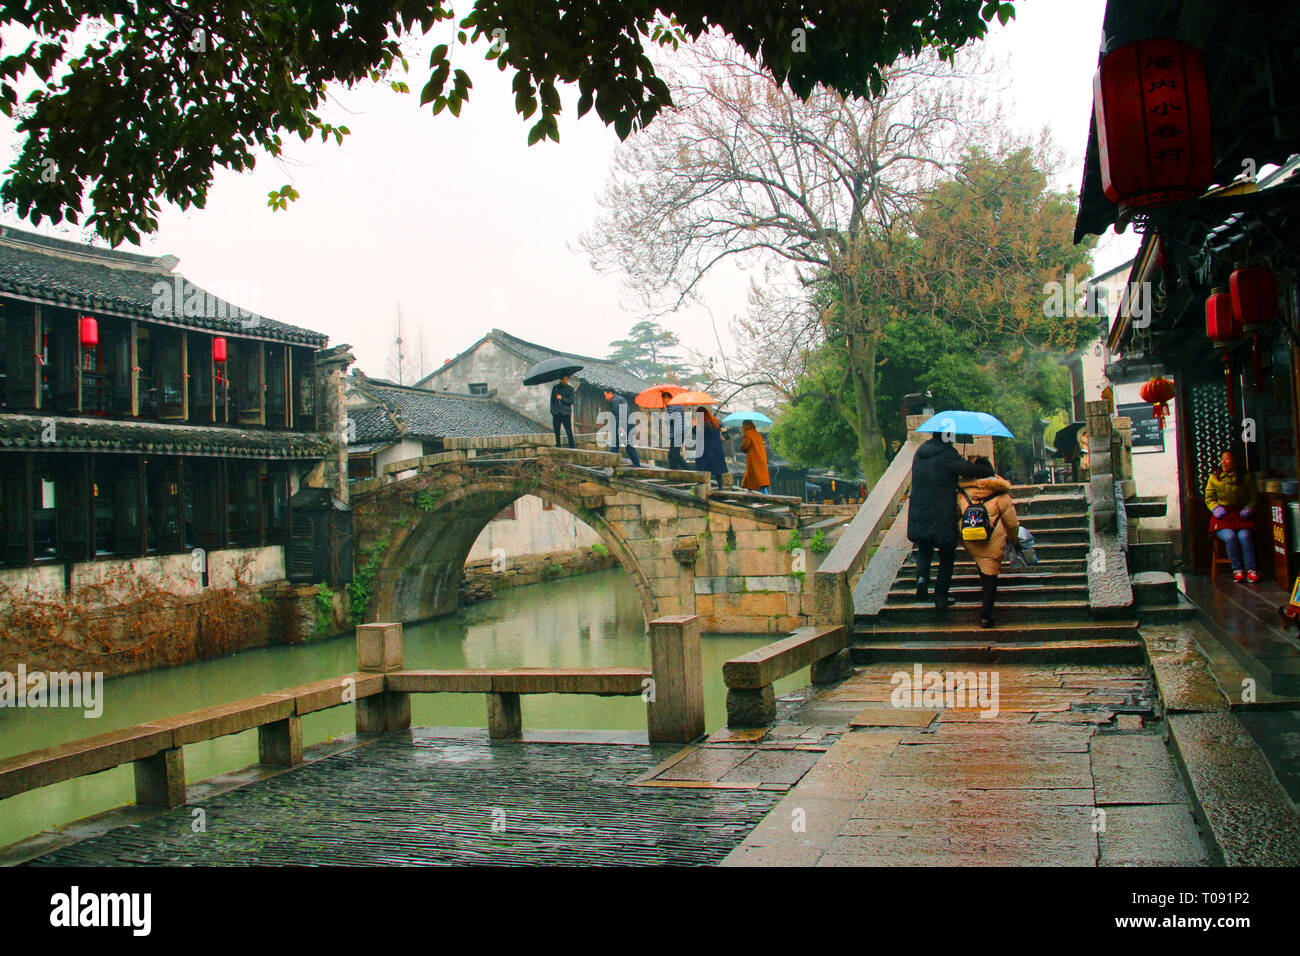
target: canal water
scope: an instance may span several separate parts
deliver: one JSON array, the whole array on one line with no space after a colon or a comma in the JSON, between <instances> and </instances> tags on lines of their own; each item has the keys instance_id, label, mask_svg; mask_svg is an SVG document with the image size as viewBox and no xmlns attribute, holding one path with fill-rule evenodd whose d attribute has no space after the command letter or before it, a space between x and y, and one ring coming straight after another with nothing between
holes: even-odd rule
<instances>
[{"instance_id":1,"label":"canal water","mask_svg":"<svg viewBox=\"0 0 1300 956\"><path fill-rule=\"evenodd\" d=\"M405 627L405 661L407 668L455 668L649 666L650 654L641 607L633 585L622 570L616 569L513 590L450 617ZM102 716L88 719L81 711L0 709L0 758L192 710L355 671L355 639L347 634L295 647L271 647L189 665L106 680ZM133 767L127 765L0 801L0 846L134 800ZM640 698L540 695L522 698L524 729L646 729L646 707ZM725 725L725 688L720 677L723 661L774 640L773 635L704 635L702 645L706 723L710 731ZM185 747L186 780L191 783L257 762L256 730ZM485 727L487 702L482 694L412 694L412 721L415 726ZM305 746L354 732L353 707L343 706L302 718ZM778 695L807 684L807 669L777 683Z\"/></svg>"}]
</instances>

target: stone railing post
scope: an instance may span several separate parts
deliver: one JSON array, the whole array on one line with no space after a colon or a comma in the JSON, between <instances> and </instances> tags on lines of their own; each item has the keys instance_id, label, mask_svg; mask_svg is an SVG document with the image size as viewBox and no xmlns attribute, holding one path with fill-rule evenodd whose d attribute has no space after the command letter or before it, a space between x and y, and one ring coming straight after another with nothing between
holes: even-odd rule
<instances>
[{"instance_id":1,"label":"stone railing post","mask_svg":"<svg viewBox=\"0 0 1300 956\"><path fill-rule=\"evenodd\" d=\"M403 669L404 662L403 633L401 623L372 623L357 626L357 671L372 673L387 673ZM409 693L386 691L356 700L356 733L361 734L385 733L409 728L411 721Z\"/></svg>"},{"instance_id":2,"label":"stone railing post","mask_svg":"<svg viewBox=\"0 0 1300 956\"><path fill-rule=\"evenodd\" d=\"M705 728L699 618L695 614L660 617L650 623L652 686L648 702L648 734L650 743L688 743L704 733Z\"/></svg>"}]
</instances>

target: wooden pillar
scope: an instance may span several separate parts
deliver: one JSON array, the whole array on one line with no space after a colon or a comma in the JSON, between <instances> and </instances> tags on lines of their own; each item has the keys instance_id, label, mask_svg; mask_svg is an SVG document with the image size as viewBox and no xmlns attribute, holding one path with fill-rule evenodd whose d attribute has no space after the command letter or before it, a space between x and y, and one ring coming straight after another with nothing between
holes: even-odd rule
<instances>
[{"instance_id":1,"label":"wooden pillar","mask_svg":"<svg viewBox=\"0 0 1300 956\"><path fill-rule=\"evenodd\" d=\"M131 320L129 327L128 360L130 371L129 385L130 399L130 415L137 418L140 414L139 380L140 370L138 366L139 359L138 340L138 324L137 320Z\"/></svg>"},{"instance_id":2,"label":"wooden pillar","mask_svg":"<svg viewBox=\"0 0 1300 956\"><path fill-rule=\"evenodd\" d=\"M486 695L487 699L488 725L490 739L507 739L519 736L522 730L521 695L517 693L499 693L491 692Z\"/></svg>"},{"instance_id":3,"label":"wooden pillar","mask_svg":"<svg viewBox=\"0 0 1300 956\"><path fill-rule=\"evenodd\" d=\"M403 669L404 655L402 624L398 623L374 623L358 625L356 633L357 649L357 670L370 673L387 673ZM385 733L410 728L410 702L408 693L385 691L356 701L356 733L361 734Z\"/></svg>"},{"instance_id":4,"label":"wooden pillar","mask_svg":"<svg viewBox=\"0 0 1300 956\"><path fill-rule=\"evenodd\" d=\"M651 743L667 742L688 743L705 732L702 674L699 639L700 629L698 615L679 615L662 617L650 622L650 633L652 664L652 683L648 703L649 739Z\"/></svg>"},{"instance_id":5,"label":"wooden pillar","mask_svg":"<svg viewBox=\"0 0 1300 956\"><path fill-rule=\"evenodd\" d=\"M286 719L258 726L258 739L259 762L270 765L291 767L302 763L303 751L301 721L298 716L291 716Z\"/></svg>"},{"instance_id":6,"label":"wooden pillar","mask_svg":"<svg viewBox=\"0 0 1300 956\"><path fill-rule=\"evenodd\" d=\"M173 747L134 762L136 805L169 808L185 804L186 790L184 779L184 764L182 747Z\"/></svg>"}]
</instances>

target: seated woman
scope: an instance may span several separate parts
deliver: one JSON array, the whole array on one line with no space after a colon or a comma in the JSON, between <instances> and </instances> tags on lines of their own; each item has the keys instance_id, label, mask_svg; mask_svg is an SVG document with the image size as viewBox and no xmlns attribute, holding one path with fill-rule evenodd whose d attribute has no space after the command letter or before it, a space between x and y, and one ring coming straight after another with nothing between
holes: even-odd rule
<instances>
[{"instance_id":1,"label":"seated woman","mask_svg":"<svg viewBox=\"0 0 1300 956\"><path fill-rule=\"evenodd\" d=\"M1229 450L1221 455L1220 468L1215 470L1207 481L1204 498L1206 506L1211 510L1210 532L1224 542L1236 583L1246 579L1253 584L1259 581L1253 535L1256 491L1251 474L1239 470L1235 455Z\"/></svg>"},{"instance_id":2,"label":"seated woman","mask_svg":"<svg viewBox=\"0 0 1300 956\"><path fill-rule=\"evenodd\" d=\"M1011 484L1007 479L995 475L983 479L960 479L956 502L957 511L961 521L962 543L977 564L982 593L981 628L994 628L993 611L1000 567L1008 537L1018 534L1019 523L1014 504L1008 494ZM972 527L966 512L973 505L982 505L987 513L987 528ZM987 458L981 457L974 462L992 469Z\"/></svg>"}]
</instances>

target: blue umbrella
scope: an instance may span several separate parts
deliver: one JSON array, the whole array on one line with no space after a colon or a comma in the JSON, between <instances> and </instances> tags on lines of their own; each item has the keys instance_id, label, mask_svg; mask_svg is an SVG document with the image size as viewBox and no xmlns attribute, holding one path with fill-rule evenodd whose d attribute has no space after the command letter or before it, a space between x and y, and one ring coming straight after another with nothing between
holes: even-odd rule
<instances>
[{"instance_id":1,"label":"blue umbrella","mask_svg":"<svg viewBox=\"0 0 1300 956\"><path fill-rule=\"evenodd\" d=\"M997 418L987 413L961 410L946 410L937 413L916 429L919 432L937 433L942 432L965 435L985 435L1008 438L1016 437Z\"/></svg>"},{"instance_id":2,"label":"blue umbrella","mask_svg":"<svg viewBox=\"0 0 1300 956\"><path fill-rule=\"evenodd\" d=\"M756 425L762 425L771 426L773 423L769 417L762 413L755 411L737 411L728 415L722 419L722 424L727 426L734 425L739 425L745 421L753 421Z\"/></svg>"}]
</instances>

